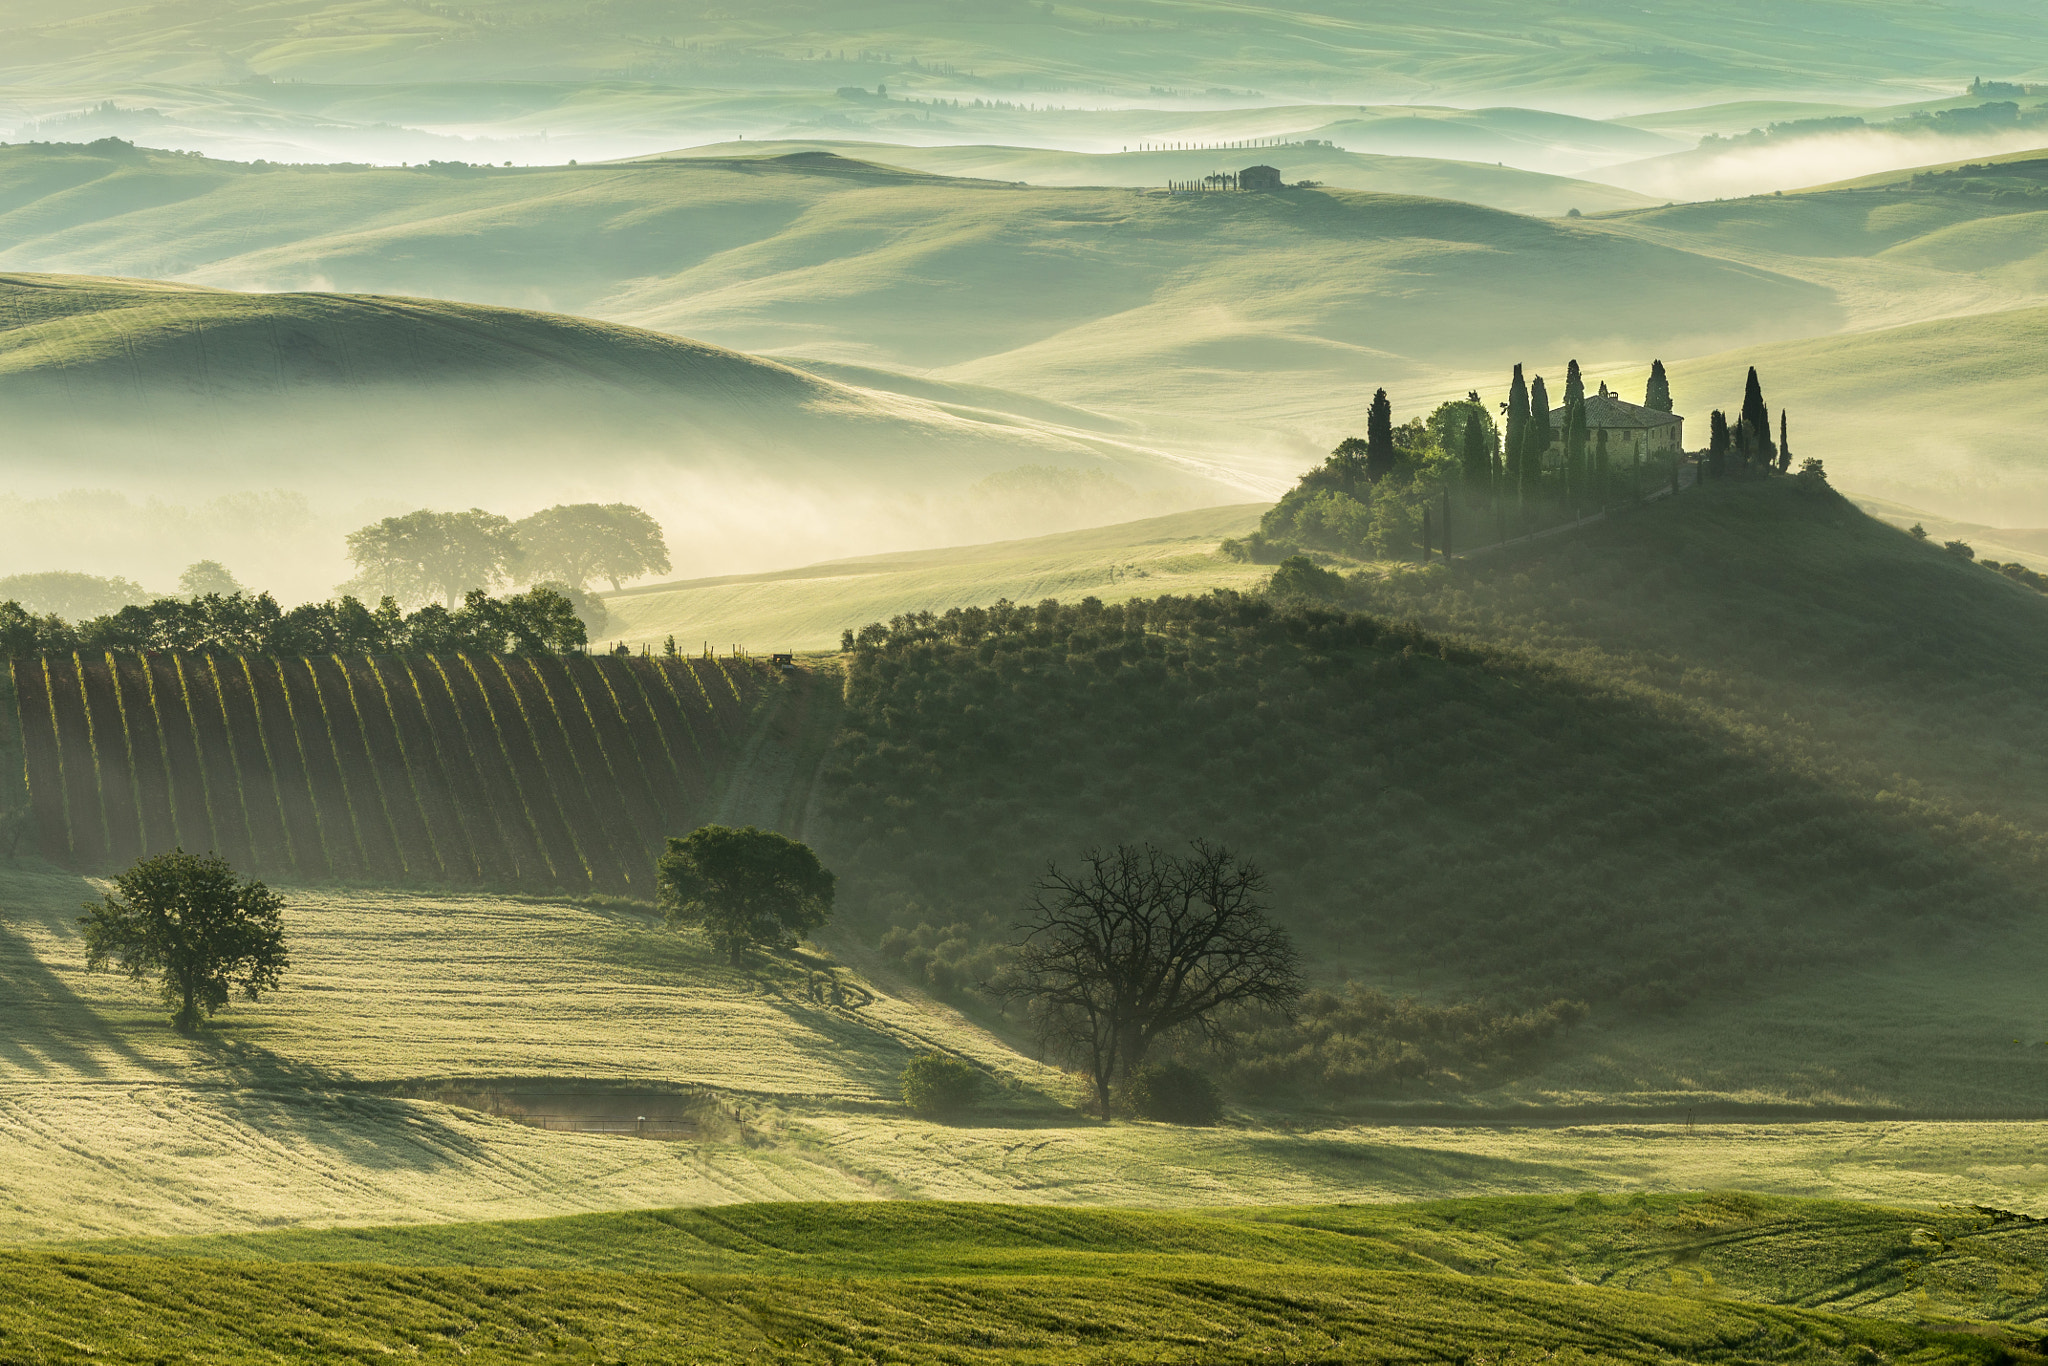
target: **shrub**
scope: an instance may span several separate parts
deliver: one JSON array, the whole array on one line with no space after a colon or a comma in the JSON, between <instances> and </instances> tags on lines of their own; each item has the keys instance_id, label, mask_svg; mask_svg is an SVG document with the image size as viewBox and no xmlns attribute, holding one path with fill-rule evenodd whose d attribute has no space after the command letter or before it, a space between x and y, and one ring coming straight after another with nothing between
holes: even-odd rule
<instances>
[{"instance_id":1,"label":"shrub","mask_svg":"<svg viewBox=\"0 0 2048 1366\"><path fill-rule=\"evenodd\" d=\"M929 1054L914 1058L901 1075L902 1100L913 1113L926 1117L938 1117L955 1114L970 1107L978 1097L982 1083L982 1073L966 1062L940 1054Z\"/></svg>"},{"instance_id":2,"label":"shrub","mask_svg":"<svg viewBox=\"0 0 2048 1366\"><path fill-rule=\"evenodd\" d=\"M1332 599L1342 596L1345 582L1339 573L1319 567L1303 555L1294 555L1280 564L1269 581L1268 592L1275 596L1295 596L1319 599Z\"/></svg>"},{"instance_id":3,"label":"shrub","mask_svg":"<svg viewBox=\"0 0 2048 1366\"><path fill-rule=\"evenodd\" d=\"M1966 542L1959 540L1950 540L1943 543L1943 549L1948 553L1964 560L1974 560L1975 554L1973 547Z\"/></svg>"},{"instance_id":4,"label":"shrub","mask_svg":"<svg viewBox=\"0 0 2048 1366\"><path fill-rule=\"evenodd\" d=\"M1184 1125L1212 1125L1221 1118L1222 1098L1216 1085L1205 1073L1180 1063L1145 1063L1132 1073L1127 1084L1126 1099L1131 1111L1143 1118Z\"/></svg>"}]
</instances>

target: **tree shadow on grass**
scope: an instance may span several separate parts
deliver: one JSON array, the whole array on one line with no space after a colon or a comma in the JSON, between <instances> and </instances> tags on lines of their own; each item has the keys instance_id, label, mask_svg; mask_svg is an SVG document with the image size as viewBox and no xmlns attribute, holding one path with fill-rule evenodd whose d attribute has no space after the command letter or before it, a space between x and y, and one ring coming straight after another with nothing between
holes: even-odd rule
<instances>
[{"instance_id":1,"label":"tree shadow on grass","mask_svg":"<svg viewBox=\"0 0 2048 1366\"><path fill-rule=\"evenodd\" d=\"M162 1064L144 1058L125 1042L93 1003L78 995L44 960L28 937L0 920L0 1076L12 1072L17 1078L103 1080L110 1076L110 1064L118 1061L142 1071L159 1072ZM16 921L34 919L61 933L59 912L50 904L19 911L8 907ZM94 890L82 877L38 879L75 886L74 904L82 905Z\"/></svg>"},{"instance_id":2,"label":"tree shadow on grass","mask_svg":"<svg viewBox=\"0 0 2048 1366\"><path fill-rule=\"evenodd\" d=\"M1325 1135L1266 1134L1244 1135L1241 1149L1265 1163L1291 1168L1330 1183L1332 1199L1346 1185L1376 1194L1391 1194L1414 1198L1438 1198L1464 1194L1534 1193L1584 1189L1604 1183L1594 1171L1571 1163L1501 1157L1409 1144L1390 1144Z\"/></svg>"}]
</instances>

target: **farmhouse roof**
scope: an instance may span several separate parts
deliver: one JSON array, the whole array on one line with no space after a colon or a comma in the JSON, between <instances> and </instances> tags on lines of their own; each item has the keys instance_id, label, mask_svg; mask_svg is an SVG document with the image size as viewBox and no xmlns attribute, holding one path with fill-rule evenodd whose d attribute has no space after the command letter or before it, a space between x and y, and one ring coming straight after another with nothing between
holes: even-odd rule
<instances>
[{"instance_id":1,"label":"farmhouse roof","mask_svg":"<svg viewBox=\"0 0 2048 1366\"><path fill-rule=\"evenodd\" d=\"M1588 395L1584 401L1587 429L1652 429L1681 423L1682 418L1677 415L1629 403L1610 394ZM1561 406L1552 410L1550 417L1553 426L1562 429L1568 411Z\"/></svg>"}]
</instances>

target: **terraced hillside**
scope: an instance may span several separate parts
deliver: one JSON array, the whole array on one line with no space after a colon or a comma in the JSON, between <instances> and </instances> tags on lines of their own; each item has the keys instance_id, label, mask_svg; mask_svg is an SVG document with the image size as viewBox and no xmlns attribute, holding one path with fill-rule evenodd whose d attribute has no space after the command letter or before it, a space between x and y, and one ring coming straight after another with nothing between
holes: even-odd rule
<instances>
[{"instance_id":1,"label":"terraced hillside","mask_svg":"<svg viewBox=\"0 0 2048 1366\"><path fill-rule=\"evenodd\" d=\"M455 885L647 894L652 862L665 837L709 820L773 675L750 661L569 656L433 657L179 655L156 652L19 658L10 664L35 833L45 858L76 870L103 871L173 846L216 850L241 867L292 880Z\"/></svg>"}]
</instances>

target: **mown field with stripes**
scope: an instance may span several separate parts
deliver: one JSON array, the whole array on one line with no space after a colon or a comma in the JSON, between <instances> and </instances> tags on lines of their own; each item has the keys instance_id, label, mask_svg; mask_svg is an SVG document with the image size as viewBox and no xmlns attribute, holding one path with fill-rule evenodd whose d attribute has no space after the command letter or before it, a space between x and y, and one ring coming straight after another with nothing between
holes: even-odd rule
<instances>
[{"instance_id":1,"label":"mown field with stripes","mask_svg":"<svg viewBox=\"0 0 2048 1366\"><path fill-rule=\"evenodd\" d=\"M169 847L217 851L241 869L304 881L469 885L647 896L661 840L705 822L773 674L754 661L565 656L325 656L308 658L148 652L42 656L11 661L9 673L35 841L46 859L82 871L107 871Z\"/></svg>"}]
</instances>

